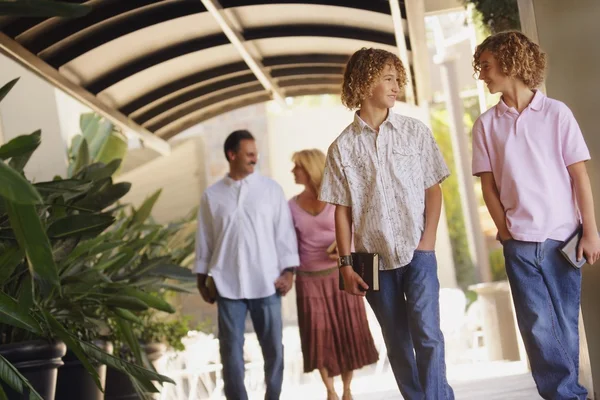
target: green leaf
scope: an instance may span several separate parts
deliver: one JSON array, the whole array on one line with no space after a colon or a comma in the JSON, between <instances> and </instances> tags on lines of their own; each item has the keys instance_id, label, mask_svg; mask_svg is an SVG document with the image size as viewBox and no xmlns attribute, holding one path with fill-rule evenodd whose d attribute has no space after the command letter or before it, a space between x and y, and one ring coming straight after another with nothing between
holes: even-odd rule
<instances>
[{"instance_id":1,"label":"green leaf","mask_svg":"<svg viewBox=\"0 0 600 400\"><path fill-rule=\"evenodd\" d=\"M0 15L5 16L28 17L80 17L86 15L91 11L91 7L83 4L74 4L63 2L44 0L12 1L2 0L0 3Z\"/></svg>"},{"instance_id":2,"label":"green leaf","mask_svg":"<svg viewBox=\"0 0 600 400\"><path fill-rule=\"evenodd\" d=\"M101 189L101 191L97 193L91 193L82 200L77 202L76 205L83 208L94 210L103 210L112 205L128 193L131 187L131 183L127 182L121 182L114 185L110 184Z\"/></svg>"},{"instance_id":3,"label":"green leaf","mask_svg":"<svg viewBox=\"0 0 600 400\"><path fill-rule=\"evenodd\" d=\"M132 329L131 328L130 324L121 318L116 318L115 320L118 329L125 342L133 353L135 358L140 365L144 360L139 342Z\"/></svg>"},{"instance_id":4,"label":"green leaf","mask_svg":"<svg viewBox=\"0 0 600 400\"><path fill-rule=\"evenodd\" d=\"M51 247L37 212L34 205L20 205L5 201L5 207L6 207L10 222L20 247L24 250L32 276L37 276L57 287L60 287L58 276L58 271L53 258Z\"/></svg>"},{"instance_id":5,"label":"green leaf","mask_svg":"<svg viewBox=\"0 0 600 400\"><path fill-rule=\"evenodd\" d=\"M99 122L95 132L94 131L90 138L86 137L88 139L89 143L90 156L92 160L98 160L98 156L100 152L108 140L110 136L113 129L113 124L109 121L104 119Z\"/></svg>"},{"instance_id":6,"label":"green leaf","mask_svg":"<svg viewBox=\"0 0 600 400\"><path fill-rule=\"evenodd\" d=\"M0 381L5 383L20 394L23 394L26 387L29 392L29 400L44 400L28 381L7 359L0 355ZM8 400L3 390L0 396L4 393L4 398Z\"/></svg>"},{"instance_id":7,"label":"green leaf","mask_svg":"<svg viewBox=\"0 0 600 400\"><path fill-rule=\"evenodd\" d=\"M167 283L158 284L156 289L162 289L177 292L195 294L197 293L197 289L194 288L196 287L190 287L188 288L184 286L181 286Z\"/></svg>"},{"instance_id":8,"label":"green leaf","mask_svg":"<svg viewBox=\"0 0 600 400\"><path fill-rule=\"evenodd\" d=\"M10 158L22 156L33 153L39 146L41 142L41 131L38 130L29 135L22 135L12 139L0 147L0 159L5 160Z\"/></svg>"},{"instance_id":9,"label":"green leaf","mask_svg":"<svg viewBox=\"0 0 600 400\"><path fill-rule=\"evenodd\" d=\"M21 285L19 294L18 299L19 305L22 309L27 310L31 309L34 304L34 295L33 282L30 275L28 274L24 278Z\"/></svg>"},{"instance_id":10,"label":"green leaf","mask_svg":"<svg viewBox=\"0 0 600 400\"><path fill-rule=\"evenodd\" d=\"M159 189L153 194L148 198L145 201L135 213L133 219L133 224L141 224L146 221L146 219L150 216L152 209L161 193L162 189Z\"/></svg>"},{"instance_id":11,"label":"green leaf","mask_svg":"<svg viewBox=\"0 0 600 400\"><path fill-rule=\"evenodd\" d=\"M142 322L138 317L128 310L120 308L115 307L110 309L119 317L132 322L141 324Z\"/></svg>"},{"instance_id":12,"label":"green leaf","mask_svg":"<svg viewBox=\"0 0 600 400\"><path fill-rule=\"evenodd\" d=\"M75 175L82 169L90 163L90 158L88 144L85 138L80 145L79 150L75 159L75 164L73 172Z\"/></svg>"},{"instance_id":13,"label":"green leaf","mask_svg":"<svg viewBox=\"0 0 600 400\"><path fill-rule=\"evenodd\" d=\"M35 319L29 314L29 310L21 307L17 301L3 292L0 292L0 320L4 324L9 325L30 331L38 335L42 333L39 325Z\"/></svg>"},{"instance_id":14,"label":"green leaf","mask_svg":"<svg viewBox=\"0 0 600 400\"><path fill-rule=\"evenodd\" d=\"M82 171L82 175L84 179L92 181L97 181L102 179L111 177L118 169L121 164L121 159L116 159L107 164L101 163L98 162L90 165Z\"/></svg>"},{"instance_id":15,"label":"green leaf","mask_svg":"<svg viewBox=\"0 0 600 400\"><path fill-rule=\"evenodd\" d=\"M1 196L14 203L21 204L39 204L43 202L39 194L32 184L27 181L21 174L1 161L0 162L0 196Z\"/></svg>"},{"instance_id":16,"label":"green leaf","mask_svg":"<svg viewBox=\"0 0 600 400\"><path fill-rule=\"evenodd\" d=\"M100 271L104 271L109 270L110 273L120 270L124 266L135 256L135 253L129 249L124 249L121 253L101 263L95 265L94 268Z\"/></svg>"},{"instance_id":17,"label":"green leaf","mask_svg":"<svg viewBox=\"0 0 600 400\"><path fill-rule=\"evenodd\" d=\"M139 299L149 307L162 311L169 313L174 313L175 309L167 302L160 298L138 289L128 287L119 291L119 293L125 294L125 295Z\"/></svg>"},{"instance_id":18,"label":"green leaf","mask_svg":"<svg viewBox=\"0 0 600 400\"><path fill-rule=\"evenodd\" d=\"M0 282L5 282L12 274L18 265L22 262L23 258L23 254L20 248L13 246L6 249L0 253Z\"/></svg>"},{"instance_id":19,"label":"green leaf","mask_svg":"<svg viewBox=\"0 0 600 400\"><path fill-rule=\"evenodd\" d=\"M98 374L80 344L80 342L71 335L62 324L57 321L48 311L41 310L50 326L54 335L55 335L66 344L67 348L75 354L81 363L91 375L99 389L103 390Z\"/></svg>"},{"instance_id":20,"label":"green leaf","mask_svg":"<svg viewBox=\"0 0 600 400\"><path fill-rule=\"evenodd\" d=\"M105 142L103 146L97 156L96 160L107 164L112 161L118 159L123 160L127 154L128 146L128 141L126 136L119 132L115 130L113 130Z\"/></svg>"},{"instance_id":21,"label":"green leaf","mask_svg":"<svg viewBox=\"0 0 600 400\"><path fill-rule=\"evenodd\" d=\"M10 91L18 81L21 78L16 78L14 79L3 86L0 90L0 103L4 98Z\"/></svg>"},{"instance_id":22,"label":"green leaf","mask_svg":"<svg viewBox=\"0 0 600 400\"><path fill-rule=\"evenodd\" d=\"M120 359L108 354L92 344L84 342L80 342L81 346L88 355L99 362L135 378L144 387L147 392L157 392L157 390L154 386L151 381L166 382L176 384L173 380L165 376Z\"/></svg>"},{"instance_id":23,"label":"green leaf","mask_svg":"<svg viewBox=\"0 0 600 400\"><path fill-rule=\"evenodd\" d=\"M183 281L196 281L196 275L189 269L178 265L168 264L159 264L153 269L147 272L151 275L157 276L161 276L166 278L178 280Z\"/></svg>"},{"instance_id":24,"label":"green leaf","mask_svg":"<svg viewBox=\"0 0 600 400\"><path fill-rule=\"evenodd\" d=\"M149 308L142 300L135 297L120 295L115 295L107 298L106 301L106 305L126 309L137 311L143 311Z\"/></svg>"},{"instance_id":25,"label":"green leaf","mask_svg":"<svg viewBox=\"0 0 600 400\"><path fill-rule=\"evenodd\" d=\"M67 216L56 221L49 226L47 233L50 238L57 239L63 239L69 237L92 238L98 235L115 222L115 218L109 214L78 214Z\"/></svg>"}]
</instances>

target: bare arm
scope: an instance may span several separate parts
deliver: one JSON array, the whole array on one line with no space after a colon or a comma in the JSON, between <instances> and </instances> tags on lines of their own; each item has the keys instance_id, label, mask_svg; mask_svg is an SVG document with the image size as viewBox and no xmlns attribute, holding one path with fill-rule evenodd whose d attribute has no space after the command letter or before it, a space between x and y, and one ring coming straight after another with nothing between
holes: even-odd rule
<instances>
[{"instance_id":1,"label":"bare arm","mask_svg":"<svg viewBox=\"0 0 600 400\"><path fill-rule=\"evenodd\" d=\"M500 241L505 241L511 239L512 237L507 227L505 210L501 202L498 190L492 172L485 172L480 175L484 200L490 214L498 230Z\"/></svg>"},{"instance_id":2,"label":"bare arm","mask_svg":"<svg viewBox=\"0 0 600 400\"><path fill-rule=\"evenodd\" d=\"M595 218L593 194L587 170L584 162L578 162L567 167L572 180L583 224L583 232L578 251L577 258L579 261L583 255L589 264L595 263L600 257L600 239Z\"/></svg>"},{"instance_id":3,"label":"bare arm","mask_svg":"<svg viewBox=\"0 0 600 400\"><path fill-rule=\"evenodd\" d=\"M422 237L417 249L420 250L434 250L435 248L437 229L441 213L442 201L442 192L439 184L436 184L425 190L425 225Z\"/></svg>"},{"instance_id":4,"label":"bare arm","mask_svg":"<svg viewBox=\"0 0 600 400\"><path fill-rule=\"evenodd\" d=\"M340 256L351 255L352 227L352 208L350 207L340 205L336 205L335 216L336 240L338 248L338 252ZM356 295L364 296L365 292L358 287L362 287L365 291L369 287L352 268L351 266L342 266L341 271L345 289L348 293Z\"/></svg>"}]
</instances>

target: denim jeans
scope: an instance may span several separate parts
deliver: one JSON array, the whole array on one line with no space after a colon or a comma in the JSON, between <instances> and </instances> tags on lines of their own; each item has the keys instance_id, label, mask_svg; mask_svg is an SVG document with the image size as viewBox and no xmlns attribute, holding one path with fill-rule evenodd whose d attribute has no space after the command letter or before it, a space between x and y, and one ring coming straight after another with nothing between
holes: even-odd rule
<instances>
[{"instance_id":1,"label":"denim jeans","mask_svg":"<svg viewBox=\"0 0 600 400\"><path fill-rule=\"evenodd\" d=\"M549 239L542 243L510 240L503 243L507 274L511 288L518 323L531 366L533 376L539 393L544 399L561 400L586 399L587 390L578 383L579 364L579 337L578 326L581 286L581 271L571 266L560 253L559 248L562 242Z\"/></svg>"},{"instance_id":2,"label":"denim jeans","mask_svg":"<svg viewBox=\"0 0 600 400\"><path fill-rule=\"evenodd\" d=\"M453 390L447 382L444 349L444 339L440 328L439 287L436 257L434 251L416 251L410 264L398 269L380 271L380 290L376 292L368 292L366 297L380 324L392 370L401 393L406 400L454 400Z\"/></svg>"},{"instance_id":3,"label":"denim jeans","mask_svg":"<svg viewBox=\"0 0 600 400\"><path fill-rule=\"evenodd\" d=\"M247 400L248 396L244 385L245 365L243 354L245 322L248 310L263 354L266 389L265 400L279 400L282 385L284 361L283 355L282 332L281 298L278 293L265 298L232 300L220 297L217 299L218 311L218 331L221 359L223 366L224 391L227 400Z\"/></svg>"}]
</instances>

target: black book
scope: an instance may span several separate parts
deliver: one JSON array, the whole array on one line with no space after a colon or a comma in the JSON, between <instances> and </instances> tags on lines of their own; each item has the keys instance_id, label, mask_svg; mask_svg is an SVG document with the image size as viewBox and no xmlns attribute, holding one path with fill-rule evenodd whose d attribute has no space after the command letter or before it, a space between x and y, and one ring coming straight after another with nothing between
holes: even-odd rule
<instances>
[{"instance_id":1,"label":"black book","mask_svg":"<svg viewBox=\"0 0 600 400\"><path fill-rule=\"evenodd\" d=\"M563 244L559 249L561 253L566 259L574 268L579 269L586 263L586 257L582 257L580 261L577 261L577 251L582 235L583 231L581 226L566 240L565 240Z\"/></svg>"},{"instance_id":2,"label":"black book","mask_svg":"<svg viewBox=\"0 0 600 400\"><path fill-rule=\"evenodd\" d=\"M379 291L379 257L378 253L351 253L352 259L352 267L357 274L362 278L369 287L368 291ZM344 283L340 270L339 281L339 286L340 290L344 290Z\"/></svg>"}]
</instances>

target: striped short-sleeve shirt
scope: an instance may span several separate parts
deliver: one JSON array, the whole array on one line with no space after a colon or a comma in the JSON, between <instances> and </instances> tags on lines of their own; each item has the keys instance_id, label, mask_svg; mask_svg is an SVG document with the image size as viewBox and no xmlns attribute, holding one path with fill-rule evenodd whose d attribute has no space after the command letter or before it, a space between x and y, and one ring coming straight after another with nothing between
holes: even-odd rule
<instances>
[{"instance_id":1,"label":"striped short-sleeve shirt","mask_svg":"<svg viewBox=\"0 0 600 400\"><path fill-rule=\"evenodd\" d=\"M356 114L353 121L330 146L319 198L324 202L352 207L355 246L357 252L375 252L380 254L382 269L395 269L409 264L423 234L425 215L425 190L449 177L449 170L428 127L417 119L396 114L390 110L378 133L370 127Z\"/></svg>"}]
</instances>

